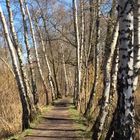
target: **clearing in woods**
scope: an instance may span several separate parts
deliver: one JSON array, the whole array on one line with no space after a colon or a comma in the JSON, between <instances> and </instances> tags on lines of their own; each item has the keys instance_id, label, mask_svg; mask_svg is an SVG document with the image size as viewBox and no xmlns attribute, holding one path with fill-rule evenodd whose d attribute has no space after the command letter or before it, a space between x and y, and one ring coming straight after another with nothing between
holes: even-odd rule
<instances>
[{"instance_id":1,"label":"clearing in woods","mask_svg":"<svg viewBox=\"0 0 140 140\"><path fill-rule=\"evenodd\" d=\"M30 133L26 134L22 140L90 140L87 135L87 127L82 124L84 120L80 120L79 117L74 116L74 114L78 114L76 110L74 110L72 104L69 99L65 98L54 103L53 107L47 113L43 115L42 116L40 123L36 126L32 127L31 126Z\"/></svg>"}]
</instances>

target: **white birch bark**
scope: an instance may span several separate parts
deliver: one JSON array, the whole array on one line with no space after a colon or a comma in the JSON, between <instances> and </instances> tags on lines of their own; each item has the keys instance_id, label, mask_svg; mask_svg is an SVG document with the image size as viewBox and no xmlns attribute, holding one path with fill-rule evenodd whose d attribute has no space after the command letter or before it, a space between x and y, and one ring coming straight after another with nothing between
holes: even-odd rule
<instances>
[{"instance_id":1,"label":"white birch bark","mask_svg":"<svg viewBox=\"0 0 140 140\"><path fill-rule=\"evenodd\" d=\"M18 65L18 63L15 49L10 38L9 31L8 33L8 28L6 22L1 6L0 7L0 16L2 24L3 29L5 36L9 49L11 55L13 67L16 78L16 81L18 86L20 97L21 102L22 106L22 130L23 130L29 127L29 113L28 106L26 98L26 93L23 83L20 72Z\"/></svg>"},{"instance_id":2,"label":"white birch bark","mask_svg":"<svg viewBox=\"0 0 140 140\"><path fill-rule=\"evenodd\" d=\"M112 66L112 70L111 83L111 88L112 92L111 96L113 96L110 98L114 99L115 94L117 93L117 80L118 66L119 61L118 52L118 48L116 48L116 50L114 51L116 51L114 55L116 55L113 57L115 57L112 63L113 63Z\"/></svg>"},{"instance_id":3,"label":"white birch bark","mask_svg":"<svg viewBox=\"0 0 140 140\"><path fill-rule=\"evenodd\" d=\"M50 104L49 103L48 94L47 85L45 79L43 75L43 72L41 68L40 61L38 53L36 40L35 37L34 28L30 14L26 1L23 2L25 2L25 6L26 10L29 20L31 34L33 43L33 46L35 50L35 54L37 63L37 66L41 77L43 85L45 90L46 98L46 105Z\"/></svg>"},{"instance_id":4,"label":"white birch bark","mask_svg":"<svg viewBox=\"0 0 140 140\"><path fill-rule=\"evenodd\" d=\"M40 31L40 29L37 23L37 21L36 21L36 25L38 32L41 44L43 52L45 57L45 61L48 69L48 74L49 82L51 87L52 95L52 102L55 98L55 91L53 83L53 77L51 69L48 58L46 51L45 46L42 35ZM36 20L38 19L34 19Z\"/></svg>"},{"instance_id":5,"label":"white birch bark","mask_svg":"<svg viewBox=\"0 0 140 140\"><path fill-rule=\"evenodd\" d=\"M65 79L66 90L65 93L66 91L65 96L67 97L69 93L69 88L68 79L66 67L65 62L64 50L63 45L62 43L61 46L62 58L63 66Z\"/></svg>"},{"instance_id":6,"label":"white birch bark","mask_svg":"<svg viewBox=\"0 0 140 140\"><path fill-rule=\"evenodd\" d=\"M28 7L26 2L25 1L25 6L26 10L29 20L31 34L33 42L33 46L35 49L35 54L37 62L38 69L43 83L45 91L46 97L46 105L50 104L49 103L48 94L47 85L43 74L43 70L42 72L40 61L38 53L36 40L35 37L34 28L30 14Z\"/></svg>"},{"instance_id":7,"label":"white birch bark","mask_svg":"<svg viewBox=\"0 0 140 140\"><path fill-rule=\"evenodd\" d=\"M109 102L110 91L111 79L111 71L112 61L114 54L117 42L118 36L118 32L119 26L117 22L117 25L116 25L112 39L112 42L110 47L111 49L111 51L108 57L105 70L104 83L105 83L104 88L103 97L102 97L103 99L101 107L99 114L99 116L97 118L97 123L95 123L94 127L93 125L94 134L93 132L93 137L96 139L100 139L100 137L101 137L104 125L108 112ZM95 126L95 130L94 128Z\"/></svg>"},{"instance_id":8,"label":"white birch bark","mask_svg":"<svg viewBox=\"0 0 140 140\"><path fill-rule=\"evenodd\" d=\"M117 112L116 122L115 127L113 139L122 140L133 140L134 138L134 127L135 123L134 118L134 106L133 87L133 76L134 78L133 70L134 72L133 65L133 33L134 29L133 22L133 2L130 0L119 0L118 8L119 16L119 61L117 90L118 95Z\"/></svg>"},{"instance_id":9,"label":"white birch bark","mask_svg":"<svg viewBox=\"0 0 140 140\"><path fill-rule=\"evenodd\" d=\"M32 91L34 95L34 100L35 106L38 102L38 96L36 84L35 79L35 74L34 69L32 65L32 63L30 49L29 41L28 36L28 29L26 21L27 20L27 16L26 16L23 4L23 0L19 0L21 13L22 15L23 24L24 28L24 40L27 52L27 58L29 66L29 68L31 76L31 81Z\"/></svg>"},{"instance_id":10,"label":"white birch bark","mask_svg":"<svg viewBox=\"0 0 140 140\"><path fill-rule=\"evenodd\" d=\"M111 83L111 87L110 98L111 108L113 108L115 103L116 106L117 92L117 82L118 66L119 61L118 52L118 46L117 46L115 50L114 59L113 57L112 66L112 70ZM111 112L110 112L112 115L112 117L109 128L106 135L105 140L110 140L112 138L114 131L115 124L116 112L116 107L113 113ZM118 45L118 41L117 44Z\"/></svg>"},{"instance_id":11,"label":"white birch bark","mask_svg":"<svg viewBox=\"0 0 140 140\"><path fill-rule=\"evenodd\" d=\"M73 9L74 15L73 13L74 18L74 22L75 34L76 43L77 49L76 50L77 64L77 87L76 100L76 104L77 110L79 108L80 104L80 95L81 81L81 76L80 61L80 39L79 34L80 36L79 30L78 17L77 0L73 0Z\"/></svg>"},{"instance_id":12,"label":"white birch bark","mask_svg":"<svg viewBox=\"0 0 140 140\"><path fill-rule=\"evenodd\" d=\"M39 7L39 9L41 13L41 17L43 21L44 28L46 32L46 44L48 40L48 43L50 48L50 52L52 59L52 66L53 78L52 82L53 80L55 87L55 90L56 88L55 95L56 100L57 98L61 98L61 93L59 92L59 88L58 84L59 86L58 82L57 77L55 64L54 55L52 49L53 48L50 38L48 30L46 24L46 19L42 9L41 8L40 4L38 0L36 0L37 3Z\"/></svg>"},{"instance_id":13,"label":"white birch bark","mask_svg":"<svg viewBox=\"0 0 140 140\"><path fill-rule=\"evenodd\" d=\"M55 65L54 54L52 50L53 47L51 42L48 30L46 25L46 21L45 17L41 8L40 7L41 13L41 14L43 21L44 28L46 32L46 38L47 38L50 49L50 53L52 58L52 62L53 76L54 81L56 89L55 98L58 99L56 98L61 98L61 94L59 90L58 82L57 78L56 69ZM46 42L47 44L47 41Z\"/></svg>"},{"instance_id":14,"label":"white birch bark","mask_svg":"<svg viewBox=\"0 0 140 140\"><path fill-rule=\"evenodd\" d=\"M29 86L29 79L27 77L26 71L24 67L22 59L22 55L18 41L18 40L15 30L14 26L13 17L10 5L10 1L8 0L6 0L6 4L9 16L10 27L13 40L13 42L18 58L19 62L19 66L20 70L23 83L25 88L27 100L30 108L30 118L32 121L35 117L36 113L36 109L34 105L33 93L32 95L31 90Z\"/></svg>"}]
</instances>

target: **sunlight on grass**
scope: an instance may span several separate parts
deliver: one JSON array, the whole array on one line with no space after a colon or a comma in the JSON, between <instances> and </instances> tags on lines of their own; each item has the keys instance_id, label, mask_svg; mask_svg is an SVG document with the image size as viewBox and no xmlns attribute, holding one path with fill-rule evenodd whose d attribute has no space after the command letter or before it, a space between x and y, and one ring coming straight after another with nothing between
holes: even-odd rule
<instances>
[{"instance_id":1,"label":"sunlight on grass","mask_svg":"<svg viewBox=\"0 0 140 140\"><path fill-rule=\"evenodd\" d=\"M91 137L91 133L89 129L88 130L88 126L86 126L85 122L86 124L86 121L84 117L82 117L82 116L75 108L74 106L70 106L69 108L69 112L71 119L73 119L75 123L73 124L75 128L79 129L84 130L84 132L82 131L78 132L78 135L82 136L84 138L85 137L86 138L90 138Z\"/></svg>"}]
</instances>

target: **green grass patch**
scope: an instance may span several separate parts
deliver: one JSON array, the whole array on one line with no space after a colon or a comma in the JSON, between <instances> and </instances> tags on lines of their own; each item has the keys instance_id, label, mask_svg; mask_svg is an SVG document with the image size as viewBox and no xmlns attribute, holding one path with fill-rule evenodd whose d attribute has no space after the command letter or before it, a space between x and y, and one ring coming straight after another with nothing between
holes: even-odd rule
<instances>
[{"instance_id":1,"label":"green grass patch","mask_svg":"<svg viewBox=\"0 0 140 140\"><path fill-rule=\"evenodd\" d=\"M24 136L29 135L30 135L32 131L30 130L32 129L26 129L26 130L19 134L13 136L7 139L4 140L22 140Z\"/></svg>"},{"instance_id":2,"label":"green grass patch","mask_svg":"<svg viewBox=\"0 0 140 140\"><path fill-rule=\"evenodd\" d=\"M42 117L45 113L50 111L53 107L54 106L49 105L45 107L42 107L41 109L41 113L38 115L37 116L34 121L30 124L31 127L35 127L37 125L42 121Z\"/></svg>"},{"instance_id":3,"label":"green grass patch","mask_svg":"<svg viewBox=\"0 0 140 140\"><path fill-rule=\"evenodd\" d=\"M69 112L71 119L73 119L75 123L74 122L74 127L78 129L85 130L83 131L79 131L77 134L84 138L90 138L91 137L91 133L90 130L89 130L87 125L85 124L87 124L87 120L76 110L74 106L70 106L69 108Z\"/></svg>"}]
</instances>

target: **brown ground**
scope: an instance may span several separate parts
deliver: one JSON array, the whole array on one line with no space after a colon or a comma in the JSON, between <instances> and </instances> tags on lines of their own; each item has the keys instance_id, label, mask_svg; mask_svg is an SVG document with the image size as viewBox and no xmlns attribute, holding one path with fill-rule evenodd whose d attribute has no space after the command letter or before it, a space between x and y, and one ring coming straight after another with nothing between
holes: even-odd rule
<instances>
[{"instance_id":1,"label":"brown ground","mask_svg":"<svg viewBox=\"0 0 140 140\"><path fill-rule=\"evenodd\" d=\"M68 99L63 99L58 102L54 104L53 108L45 115L43 115L41 123L39 124L35 127L31 128L31 132L30 134L25 136L24 140L88 140L88 138L82 138L84 137L80 134L84 133L85 130L78 128L78 125L77 125L75 120L73 119L71 119L70 114L68 110L71 103L70 103Z\"/></svg>"}]
</instances>

